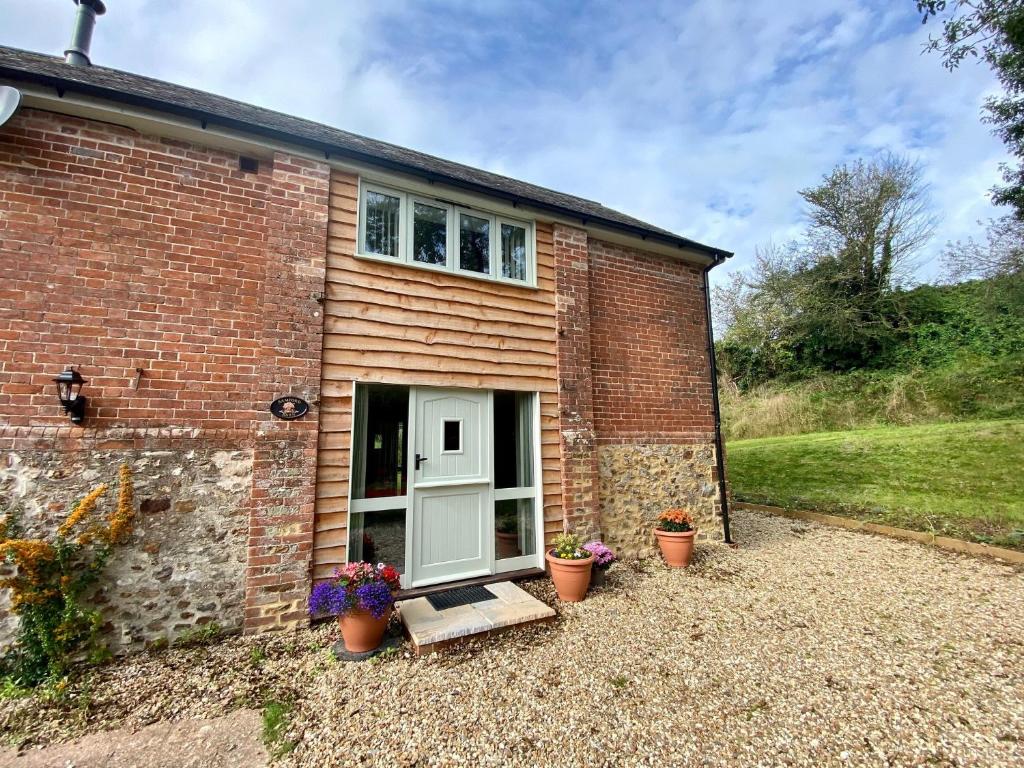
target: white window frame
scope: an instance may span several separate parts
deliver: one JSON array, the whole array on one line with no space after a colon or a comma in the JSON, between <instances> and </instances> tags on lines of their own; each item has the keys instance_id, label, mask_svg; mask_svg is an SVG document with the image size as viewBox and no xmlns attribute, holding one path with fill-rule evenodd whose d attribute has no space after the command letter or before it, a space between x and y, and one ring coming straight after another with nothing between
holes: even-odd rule
<instances>
[{"instance_id":1,"label":"white window frame","mask_svg":"<svg viewBox=\"0 0 1024 768\"><path fill-rule=\"evenodd\" d=\"M480 272L461 268L461 263L456 263L454 271L459 274L477 277L490 277L496 280L495 265L495 216L488 213L467 207L457 206L455 210L455 216L456 230L455 234L456 242L456 258L461 261L461 216L464 215L478 219L486 220L488 224L488 272Z\"/></svg>"},{"instance_id":2,"label":"white window frame","mask_svg":"<svg viewBox=\"0 0 1024 768\"><path fill-rule=\"evenodd\" d=\"M503 224L521 228L524 228L523 222L504 216L496 216L493 239L496 262L494 269L495 273L495 279L504 282L519 284L524 281L513 278L502 276L501 229ZM526 279L530 281L533 268L533 258L531 246L531 227L525 226L525 241L527 253L526 268Z\"/></svg>"},{"instance_id":3,"label":"white window frame","mask_svg":"<svg viewBox=\"0 0 1024 768\"><path fill-rule=\"evenodd\" d=\"M360 179L359 189L356 257L452 274L471 278L530 288L537 288L536 249L536 227L534 221L519 219L478 206L440 200L421 193L401 190L389 184L378 184L370 180ZM365 236L367 191L400 198L398 257L364 252ZM447 210L446 265L437 265L416 261L413 256L413 226L414 204L418 203ZM460 269L460 217L462 213L479 218L487 219L489 223L489 271L485 273ZM524 228L526 232L527 263L525 280L520 280L502 276L500 227L502 223Z\"/></svg>"},{"instance_id":4,"label":"white window frame","mask_svg":"<svg viewBox=\"0 0 1024 768\"><path fill-rule=\"evenodd\" d=\"M440 451L440 455L460 455L464 453L464 420L461 418L442 418L441 442ZM445 428L448 423L458 423L458 450L447 450L444 448L445 436Z\"/></svg>"},{"instance_id":5,"label":"white window frame","mask_svg":"<svg viewBox=\"0 0 1024 768\"><path fill-rule=\"evenodd\" d=\"M405 261L411 266L439 271L451 271L451 264L453 256L453 235L452 231L453 215L453 208L452 204L409 193L408 198L408 212L409 220L407 229L408 233L408 240L406 257ZM414 257L414 229L415 207L417 203L446 211L446 261L444 265L433 264L417 261Z\"/></svg>"},{"instance_id":6,"label":"white window frame","mask_svg":"<svg viewBox=\"0 0 1024 768\"><path fill-rule=\"evenodd\" d=\"M357 252L367 257L390 263L398 263L408 259L408 254L404 253L405 244L408 239L406 230L408 217L407 208L407 193L381 185L372 184L361 187L360 192L357 238ZM399 239L396 256L390 256L383 254L365 252L363 248L365 244L367 192L373 192L391 197L397 197L400 203L399 208Z\"/></svg>"}]
</instances>

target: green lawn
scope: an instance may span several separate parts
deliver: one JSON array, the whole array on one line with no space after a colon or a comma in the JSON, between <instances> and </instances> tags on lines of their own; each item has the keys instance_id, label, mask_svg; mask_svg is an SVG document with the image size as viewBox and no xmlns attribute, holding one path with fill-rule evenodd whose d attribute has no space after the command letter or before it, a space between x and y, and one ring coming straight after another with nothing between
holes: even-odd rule
<instances>
[{"instance_id":1,"label":"green lawn","mask_svg":"<svg viewBox=\"0 0 1024 768\"><path fill-rule=\"evenodd\" d=\"M737 500L827 512L1024 550L1024 420L1008 420L879 428L733 441L726 444L727 468L733 493Z\"/></svg>"}]
</instances>

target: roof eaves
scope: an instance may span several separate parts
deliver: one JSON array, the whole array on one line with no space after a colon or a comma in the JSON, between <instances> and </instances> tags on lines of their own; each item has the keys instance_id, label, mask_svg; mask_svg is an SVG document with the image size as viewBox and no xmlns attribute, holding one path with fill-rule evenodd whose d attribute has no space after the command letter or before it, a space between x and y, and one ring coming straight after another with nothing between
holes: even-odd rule
<instances>
[{"instance_id":1,"label":"roof eaves","mask_svg":"<svg viewBox=\"0 0 1024 768\"><path fill-rule=\"evenodd\" d=\"M499 198L517 205L528 205L540 210L578 221L583 225L592 224L683 249L694 251L719 261L732 256L732 252L713 247L667 232L603 217L598 214L585 213L560 205L463 179L414 164L403 162L291 132L166 100L128 92L122 90L0 64L0 76L15 80L23 80L54 88L60 98L68 90L101 99L167 113L197 121L203 130L211 124L277 141L304 146L323 154L325 158L347 159L415 176L464 190Z\"/></svg>"}]
</instances>

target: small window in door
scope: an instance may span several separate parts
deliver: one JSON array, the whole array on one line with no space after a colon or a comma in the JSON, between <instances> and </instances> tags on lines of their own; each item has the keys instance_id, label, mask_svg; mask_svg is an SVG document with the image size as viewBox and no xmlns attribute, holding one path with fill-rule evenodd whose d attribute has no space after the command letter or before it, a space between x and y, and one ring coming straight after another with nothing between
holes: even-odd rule
<instances>
[{"instance_id":1,"label":"small window in door","mask_svg":"<svg viewBox=\"0 0 1024 768\"><path fill-rule=\"evenodd\" d=\"M443 419L442 444L442 453L447 454L458 453L462 453L462 419Z\"/></svg>"}]
</instances>

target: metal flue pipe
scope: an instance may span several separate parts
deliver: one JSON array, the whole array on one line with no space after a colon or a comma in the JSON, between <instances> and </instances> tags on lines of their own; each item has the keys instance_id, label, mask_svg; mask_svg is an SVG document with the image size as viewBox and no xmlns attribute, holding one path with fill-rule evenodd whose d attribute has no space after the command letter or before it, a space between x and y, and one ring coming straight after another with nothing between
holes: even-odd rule
<instances>
[{"instance_id":1,"label":"metal flue pipe","mask_svg":"<svg viewBox=\"0 0 1024 768\"><path fill-rule=\"evenodd\" d=\"M89 53L96 17L105 13L106 9L102 0L73 0L78 7L70 45L65 51L65 62L74 66L91 66Z\"/></svg>"}]
</instances>

